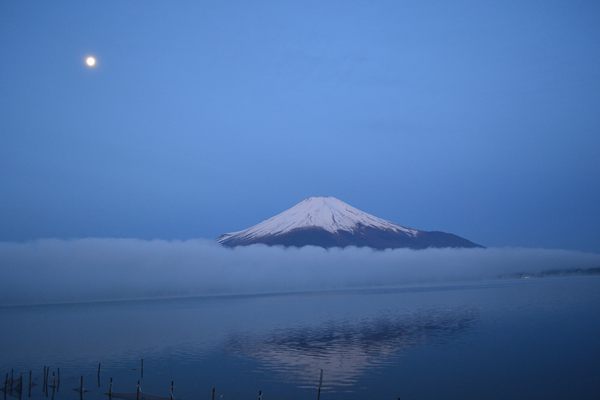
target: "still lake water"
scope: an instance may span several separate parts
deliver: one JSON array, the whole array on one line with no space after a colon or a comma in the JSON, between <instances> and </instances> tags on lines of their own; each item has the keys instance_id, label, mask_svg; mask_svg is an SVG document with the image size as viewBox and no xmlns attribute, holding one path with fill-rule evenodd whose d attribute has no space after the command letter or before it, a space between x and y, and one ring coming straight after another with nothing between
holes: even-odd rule
<instances>
[{"instance_id":1,"label":"still lake water","mask_svg":"<svg viewBox=\"0 0 600 400\"><path fill-rule=\"evenodd\" d=\"M600 399L600 277L571 277L500 281L308 294L199 298L0 308L0 371L2 378L14 368L15 378L33 368L34 381L41 384L43 364L60 369L61 383L55 399L78 400L79 375L84 375L87 400L99 399L107 389L109 377L113 377L115 392L135 392L140 373L139 360L144 357L143 393L167 396L170 382L175 381L175 399L210 399L212 385L216 387L216 399L255 399L259 388L264 392L264 399L315 399L320 368L324 370L322 399L579 399ZM40 384L32 389L32 398L43 398ZM97 362L101 362L100 390L97 386Z\"/></svg>"}]
</instances>

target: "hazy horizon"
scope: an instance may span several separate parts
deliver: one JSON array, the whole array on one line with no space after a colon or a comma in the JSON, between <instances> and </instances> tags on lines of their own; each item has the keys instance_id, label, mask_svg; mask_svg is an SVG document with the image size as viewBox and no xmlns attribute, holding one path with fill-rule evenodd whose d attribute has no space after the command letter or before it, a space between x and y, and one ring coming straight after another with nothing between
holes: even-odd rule
<instances>
[{"instance_id":1,"label":"hazy horizon","mask_svg":"<svg viewBox=\"0 0 600 400\"><path fill-rule=\"evenodd\" d=\"M0 282L0 305L88 301L182 296L247 294L363 288L376 288L417 284L454 284L460 281L496 280L500 277L518 273L533 274L549 270L600 267L600 254L560 250L516 248L452 248L377 250L353 247L325 249L313 246L298 248L271 247L260 245L226 248L208 240L173 241L128 239L105 239L91 238L71 240L41 240L25 243L12 243L0 242L0 263L3 267L3 278Z\"/></svg>"}]
</instances>

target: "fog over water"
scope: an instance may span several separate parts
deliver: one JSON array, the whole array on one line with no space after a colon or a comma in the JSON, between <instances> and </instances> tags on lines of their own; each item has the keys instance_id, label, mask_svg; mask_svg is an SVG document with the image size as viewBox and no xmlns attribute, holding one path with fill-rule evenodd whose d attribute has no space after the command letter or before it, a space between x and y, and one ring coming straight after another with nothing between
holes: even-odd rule
<instances>
[{"instance_id":1,"label":"fog over water","mask_svg":"<svg viewBox=\"0 0 600 400\"><path fill-rule=\"evenodd\" d=\"M376 251L366 248L324 249L315 247L293 248L268 247L260 245L231 249L222 247L213 241L203 239L179 241L97 238L68 240L50 239L20 243L6 242L0 243L0 264L4 272L0 284L0 305L124 299L165 296L218 295L341 289L496 278L500 275L518 272L534 272L551 269L600 267L600 254L560 250L516 248L397 250Z\"/></svg>"}]
</instances>

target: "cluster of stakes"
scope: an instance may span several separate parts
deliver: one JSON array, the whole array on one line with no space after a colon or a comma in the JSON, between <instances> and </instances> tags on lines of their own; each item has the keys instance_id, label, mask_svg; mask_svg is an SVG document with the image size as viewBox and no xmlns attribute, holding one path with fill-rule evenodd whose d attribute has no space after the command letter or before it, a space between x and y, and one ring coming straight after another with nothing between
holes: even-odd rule
<instances>
[{"instance_id":1,"label":"cluster of stakes","mask_svg":"<svg viewBox=\"0 0 600 400\"><path fill-rule=\"evenodd\" d=\"M32 388L39 385L34 381L32 370L29 370L27 379L26 380L21 372L17 378L12 368L10 374L6 373L2 389L4 396L4 400L6 400L8 396L22 400L25 395L28 399L32 397ZM106 395L110 399L114 398L130 400L174 400L174 380L170 384L168 397L143 394L141 384L144 374L144 360L140 360L140 379L137 381L135 393L118 393L113 391L113 377L109 379L108 391L102 394ZM42 392L44 396L53 399L60 388L61 380L61 373L59 368L52 372L50 367L44 365L42 377ZM80 399L83 400L84 394L89 391L84 387L84 377L80 375L78 388L72 389L79 393ZM101 385L100 377L102 365L98 362L97 375L97 385L99 389ZM213 400L215 391L213 387Z\"/></svg>"},{"instance_id":2,"label":"cluster of stakes","mask_svg":"<svg viewBox=\"0 0 600 400\"><path fill-rule=\"evenodd\" d=\"M22 399L25 394L29 399L32 395L32 388L38 385L33 382L33 375L31 370L29 370L28 375L27 384L24 379L23 373L19 373L19 377L17 379L14 375L14 370L11 369L10 374L6 373L2 390L4 394L4 399L6 399L7 395L21 399ZM42 387L44 395L48 396L50 388L52 391L52 397L58 391L60 384L60 369L58 368L55 373L54 370L50 378L50 368L44 365L43 370L43 382Z\"/></svg>"},{"instance_id":3,"label":"cluster of stakes","mask_svg":"<svg viewBox=\"0 0 600 400\"><path fill-rule=\"evenodd\" d=\"M22 372L16 377L12 368L10 374L6 373L2 390L4 395L4 400L6 400L8 396L22 400L24 396L32 398L32 388L38 385L33 380L32 370L29 370L26 382ZM141 384L144 374L144 360L141 358L140 367L140 379L137 381L135 393L119 392L113 392L113 377L109 379L108 391L104 393L109 399L138 400L174 400L174 381L170 382L168 397L148 394L143 394ZM55 394L59 391L61 379L60 368L55 371L51 371L50 367L44 365L43 372L42 391L45 397L50 397L54 400ZM89 391L84 388L84 377L80 376L78 387L73 390L79 393L80 400L83 400L85 393ZM323 371L321 368L317 393L317 400L320 400L323 377ZM101 363L98 363L97 376L97 385L100 389ZM210 394L211 400L215 400L216 396L216 388L213 386ZM258 390L257 400L263 400L263 392Z\"/></svg>"}]
</instances>

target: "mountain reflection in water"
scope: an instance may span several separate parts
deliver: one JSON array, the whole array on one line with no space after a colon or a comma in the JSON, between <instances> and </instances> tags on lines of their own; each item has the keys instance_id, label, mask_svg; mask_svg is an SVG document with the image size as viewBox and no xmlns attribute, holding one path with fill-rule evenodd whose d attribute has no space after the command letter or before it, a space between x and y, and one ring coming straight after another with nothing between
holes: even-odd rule
<instances>
[{"instance_id":1,"label":"mountain reflection in water","mask_svg":"<svg viewBox=\"0 0 600 400\"><path fill-rule=\"evenodd\" d=\"M258 361L267 369L277 373L287 380L298 383L300 387L307 388L314 387L320 368L326 373L325 387L341 387L354 385L366 369L391 363L406 348L430 341L443 341L469 328L477 318L477 313L472 310L429 310L404 315L384 316L362 319L358 322L340 321L330 321L318 327L298 327L291 329L277 329L263 336L231 336L225 346L232 352L247 355Z\"/></svg>"},{"instance_id":2,"label":"mountain reflection in water","mask_svg":"<svg viewBox=\"0 0 600 400\"><path fill-rule=\"evenodd\" d=\"M114 391L135 393L140 361L144 357L144 393L167 396L171 381L175 381L175 397L182 400L209 398L211 387L217 387L217 399L254 399L259 389L270 399L297 400L315 398L320 368L324 369L324 400L385 399L453 399L476 398L499 400L511 398L543 399L556 398L597 399L600 352L597 334L600 330L600 278L587 276L489 282L303 294L150 300L146 301L0 308L0 377L14 370L17 377L33 369L34 382L41 383L44 365L61 371L61 389L54 400L73 400L82 375L88 390L84 400L104 400L110 377L114 379ZM47 399L39 385L34 388L31 400ZM102 365L101 386L95 385L100 361Z\"/></svg>"}]
</instances>

